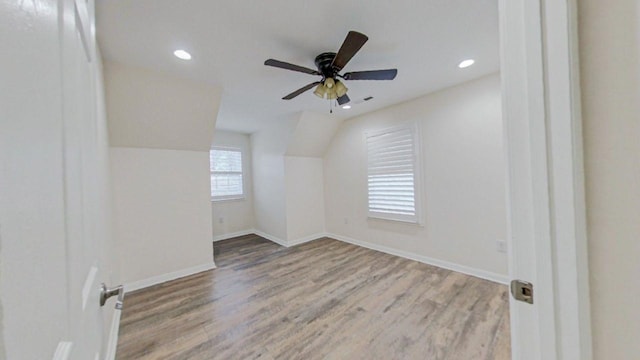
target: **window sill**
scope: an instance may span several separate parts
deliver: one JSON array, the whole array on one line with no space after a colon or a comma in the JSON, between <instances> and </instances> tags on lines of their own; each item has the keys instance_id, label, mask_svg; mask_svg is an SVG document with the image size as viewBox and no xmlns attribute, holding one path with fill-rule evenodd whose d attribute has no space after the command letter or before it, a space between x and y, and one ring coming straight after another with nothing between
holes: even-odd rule
<instances>
[{"instance_id":1,"label":"window sill","mask_svg":"<svg viewBox=\"0 0 640 360\"><path fill-rule=\"evenodd\" d=\"M211 201L212 203L227 202L233 202L244 201L246 197L242 196L237 196L239 197L220 198L212 198Z\"/></svg>"},{"instance_id":2,"label":"window sill","mask_svg":"<svg viewBox=\"0 0 640 360\"><path fill-rule=\"evenodd\" d=\"M424 227L423 222L419 220L415 220L401 219L385 217L382 216L368 215L367 218L368 221L378 221L396 223L403 224L411 226Z\"/></svg>"}]
</instances>

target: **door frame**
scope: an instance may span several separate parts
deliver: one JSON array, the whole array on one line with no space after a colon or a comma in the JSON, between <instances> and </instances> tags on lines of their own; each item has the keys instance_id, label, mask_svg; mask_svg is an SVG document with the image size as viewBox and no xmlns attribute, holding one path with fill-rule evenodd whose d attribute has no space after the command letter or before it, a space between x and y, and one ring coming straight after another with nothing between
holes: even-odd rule
<instances>
[{"instance_id":1,"label":"door frame","mask_svg":"<svg viewBox=\"0 0 640 360\"><path fill-rule=\"evenodd\" d=\"M578 50L577 1L513 0L499 0L502 89L505 138L507 160L509 235L509 278L531 282L534 287L534 305L520 302L510 297L512 359L591 359L592 355L586 222Z\"/></svg>"}]
</instances>

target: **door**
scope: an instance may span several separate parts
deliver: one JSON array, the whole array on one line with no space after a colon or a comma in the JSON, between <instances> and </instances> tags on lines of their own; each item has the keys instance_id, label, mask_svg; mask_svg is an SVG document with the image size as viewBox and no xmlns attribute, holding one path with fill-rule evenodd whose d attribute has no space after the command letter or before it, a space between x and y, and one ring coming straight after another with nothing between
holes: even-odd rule
<instances>
[{"instance_id":1,"label":"door","mask_svg":"<svg viewBox=\"0 0 640 360\"><path fill-rule=\"evenodd\" d=\"M100 108L100 70L95 48L93 2L85 0L23 0L0 2L0 39L5 49L0 57L0 200L0 330L0 359L101 359L104 355L104 309L99 306L99 286L107 276L105 248L110 246L109 232L107 136Z\"/></svg>"},{"instance_id":2,"label":"door","mask_svg":"<svg viewBox=\"0 0 640 360\"><path fill-rule=\"evenodd\" d=\"M533 303L523 302L511 297L510 306L513 359L591 359L591 345L585 209L579 86L577 59L576 1L500 0L501 71L502 75L503 106L509 186L509 270L511 279L524 281L533 284Z\"/></svg>"},{"instance_id":3,"label":"door","mask_svg":"<svg viewBox=\"0 0 640 360\"><path fill-rule=\"evenodd\" d=\"M65 187L65 214L67 233L67 267L70 337L73 343L70 359L102 359L103 323L102 310L99 303L99 292L100 284L106 276L99 253L101 249L100 239L104 240L105 221L108 217L104 173L100 166L107 166L100 157L100 147L105 145L100 138L98 122L96 81L98 73L93 26L93 3L87 0L61 0L60 4L63 18L61 23L62 59L62 106L63 120Z\"/></svg>"}]
</instances>

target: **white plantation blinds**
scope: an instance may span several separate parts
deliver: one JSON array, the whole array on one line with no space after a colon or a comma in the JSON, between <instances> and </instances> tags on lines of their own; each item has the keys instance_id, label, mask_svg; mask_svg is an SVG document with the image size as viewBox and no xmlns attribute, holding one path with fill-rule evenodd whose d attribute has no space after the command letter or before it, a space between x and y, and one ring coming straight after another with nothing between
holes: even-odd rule
<instances>
[{"instance_id":1,"label":"white plantation blinds","mask_svg":"<svg viewBox=\"0 0 640 360\"><path fill-rule=\"evenodd\" d=\"M211 149L210 154L211 186L211 195L213 200L223 200L243 197L242 154L240 150L228 149Z\"/></svg>"},{"instance_id":2,"label":"white plantation blinds","mask_svg":"<svg viewBox=\"0 0 640 360\"><path fill-rule=\"evenodd\" d=\"M367 156L368 192L368 208L369 216L379 218L412 222L417 222L415 177L416 169L416 147L414 126L404 126L366 135Z\"/></svg>"}]
</instances>

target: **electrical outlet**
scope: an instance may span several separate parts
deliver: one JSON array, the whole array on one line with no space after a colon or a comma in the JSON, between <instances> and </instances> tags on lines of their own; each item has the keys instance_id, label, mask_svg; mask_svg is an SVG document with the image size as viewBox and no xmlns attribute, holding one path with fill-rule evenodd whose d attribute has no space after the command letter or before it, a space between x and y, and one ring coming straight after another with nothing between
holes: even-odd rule
<instances>
[{"instance_id":1,"label":"electrical outlet","mask_svg":"<svg viewBox=\"0 0 640 360\"><path fill-rule=\"evenodd\" d=\"M347 225L348 223L348 219L346 216L344 219L344 224Z\"/></svg>"},{"instance_id":2,"label":"electrical outlet","mask_svg":"<svg viewBox=\"0 0 640 360\"><path fill-rule=\"evenodd\" d=\"M224 217L219 217L219 223L222 224L224 223Z\"/></svg>"},{"instance_id":3,"label":"electrical outlet","mask_svg":"<svg viewBox=\"0 0 640 360\"><path fill-rule=\"evenodd\" d=\"M505 253L507 252L507 245L505 240L498 239L497 241L496 239L496 248L498 252Z\"/></svg>"}]
</instances>

